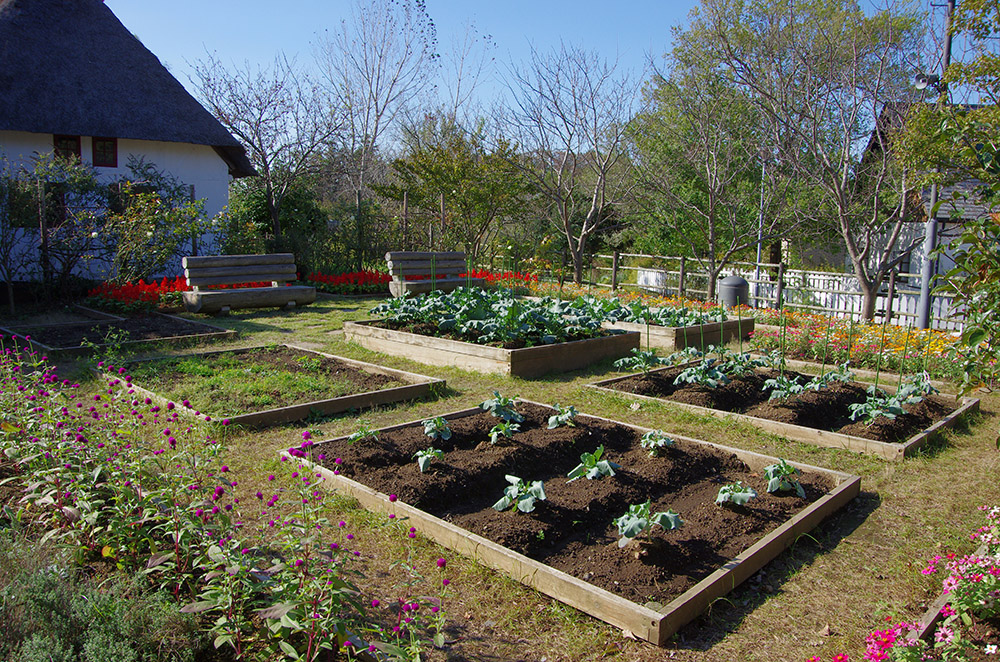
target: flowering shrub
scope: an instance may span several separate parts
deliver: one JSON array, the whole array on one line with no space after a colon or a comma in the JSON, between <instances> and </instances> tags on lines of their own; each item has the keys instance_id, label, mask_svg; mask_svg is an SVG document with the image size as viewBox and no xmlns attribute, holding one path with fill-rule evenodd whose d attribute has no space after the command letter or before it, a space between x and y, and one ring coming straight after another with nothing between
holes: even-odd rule
<instances>
[{"instance_id":1,"label":"flowering shrub","mask_svg":"<svg viewBox=\"0 0 1000 662\"><path fill-rule=\"evenodd\" d=\"M392 278L388 273L373 271L363 270L355 272L344 272L336 275L313 272L306 276L305 282L317 288L317 290L333 294L388 294L388 285Z\"/></svg>"},{"instance_id":2,"label":"flowering shrub","mask_svg":"<svg viewBox=\"0 0 1000 662\"><path fill-rule=\"evenodd\" d=\"M78 560L105 557L126 573L147 573L163 592L182 604L182 611L211 617L203 622L219 646L228 645L240 659L251 643L268 651L269 658L314 660L344 644L349 628L369 630L357 589L349 582L358 553L349 548L353 535L345 532L345 522L332 526L324 515L322 475L311 472L312 443L307 433L284 461L284 471L268 476L269 489L243 505L235 494L239 479L223 459L224 447L213 437L226 427L206 427L209 416L193 421L179 413L189 403L158 405L136 393L124 368L101 364L110 379L93 394L60 377L44 356L0 335L0 450L17 465L24 498L2 510L45 531L41 542L54 538L78 551ZM425 630L407 633L411 647Z\"/></svg>"}]
</instances>

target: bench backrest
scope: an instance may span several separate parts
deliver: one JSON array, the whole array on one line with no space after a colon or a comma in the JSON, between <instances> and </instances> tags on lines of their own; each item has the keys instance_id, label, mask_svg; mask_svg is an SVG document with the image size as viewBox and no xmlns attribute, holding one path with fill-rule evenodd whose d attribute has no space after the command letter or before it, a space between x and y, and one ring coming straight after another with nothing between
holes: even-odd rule
<instances>
[{"instance_id":1,"label":"bench backrest","mask_svg":"<svg viewBox=\"0 0 1000 662\"><path fill-rule=\"evenodd\" d=\"M407 276L429 277L433 273L436 279L443 278L455 278L468 271L468 266L465 253L460 251L440 252L427 252L405 251L403 252L388 252L385 256L388 268L393 280L398 282L406 280Z\"/></svg>"},{"instance_id":2,"label":"bench backrest","mask_svg":"<svg viewBox=\"0 0 1000 662\"><path fill-rule=\"evenodd\" d=\"M244 255L187 256L181 259L188 285L196 290L200 287L207 286L261 282L270 282L276 286L281 282L296 281L296 270L293 253L280 253L278 254Z\"/></svg>"}]
</instances>

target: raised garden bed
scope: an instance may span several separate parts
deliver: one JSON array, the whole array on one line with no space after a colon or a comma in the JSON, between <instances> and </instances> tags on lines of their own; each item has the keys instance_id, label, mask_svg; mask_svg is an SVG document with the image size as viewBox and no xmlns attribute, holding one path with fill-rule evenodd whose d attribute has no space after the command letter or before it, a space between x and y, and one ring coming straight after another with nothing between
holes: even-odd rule
<instances>
[{"instance_id":1,"label":"raised garden bed","mask_svg":"<svg viewBox=\"0 0 1000 662\"><path fill-rule=\"evenodd\" d=\"M381 321L344 322L345 339L355 342L370 350L396 356L401 356L433 365L452 366L470 370L529 378L584 368L605 358L620 358L639 346L639 333L618 333L596 338L514 349L496 347L380 327Z\"/></svg>"},{"instance_id":2,"label":"raised garden bed","mask_svg":"<svg viewBox=\"0 0 1000 662\"><path fill-rule=\"evenodd\" d=\"M94 349L98 351L111 345L132 349L136 349L146 344L158 342L181 342L195 340L232 338L238 335L235 331L162 313L150 313L125 317L108 314L77 306L77 310L94 320L42 325L23 325L0 328L0 333L30 336L30 343L48 353L59 352L65 355L87 354Z\"/></svg>"},{"instance_id":3,"label":"raised garden bed","mask_svg":"<svg viewBox=\"0 0 1000 662\"><path fill-rule=\"evenodd\" d=\"M776 371L758 371L736 378L728 384L714 388L696 385L674 385L674 380L684 366L670 367L603 380L587 386L595 389L636 399L669 403L700 414L734 419L787 438L816 445L875 455L891 460L901 460L929 442L936 433L955 424L963 416L978 411L979 399L940 394L931 396L892 420L880 418L870 425L850 421L848 405L866 400L865 385L836 383L821 391L813 391L784 402L770 402L763 388L766 378L776 376Z\"/></svg>"},{"instance_id":4,"label":"raised garden bed","mask_svg":"<svg viewBox=\"0 0 1000 662\"><path fill-rule=\"evenodd\" d=\"M378 437L350 441L345 437L316 445L312 450L323 457L324 486L354 497L367 509L405 516L424 535L555 598L655 644L665 645L672 634L779 554L785 548L859 493L859 477L799 464L805 499L793 492L769 494L761 470L777 459L683 437L656 458L640 445L640 437L649 430L596 417L578 415L575 427L546 428L554 409L524 401L516 407L526 419L511 440L491 446L488 432L499 420L477 408L446 414L452 436L431 442L418 421L378 430ZM679 530L653 533L648 543L619 546L614 518L649 498L653 510L675 509L685 522ZM547 499L537 503L534 512L496 511L491 507L508 483L507 473L529 480L544 480ZM581 453L594 451L599 444L605 447L604 458L620 465L614 477L568 482L567 473L579 462ZM738 480L757 489L759 496L744 506L725 507L714 504L720 487ZM432 444L445 453L421 473L412 455Z\"/></svg>"},{"instance_id":5,"label":"raised garden bed","mask_svg":"<svg viewBox=\"0 0 1000 662\"><path fill-rule=\"evenodd\" d=\"M603 323L604 328L638 332L641 334L641 342L644 347L649 346L669 351L673 351L691 347L702 349L710 345L723 345L736 340L741 336L746 339L754 329L754 318L741 318L690 326L678 327L668 327L619 321Z\"/></svg>"},{"instance_id":6,"label":"raised garden bed","mask_svg":"<svg viewBox=\"0 0 1000 662\"><path fill-rule=\"evenodd\" d=\"M181 411L197 411L217 419L228 418L230 423L254 427L263 427L305 419L311 415L331 415L345 411L428 397L446 384L442 380L288 345L277 345L148 359L128 363L135 390L164 404L170 401L181 404L186 396L192 399L189 407L180 407Z\"/></svg>"}]
</instances>

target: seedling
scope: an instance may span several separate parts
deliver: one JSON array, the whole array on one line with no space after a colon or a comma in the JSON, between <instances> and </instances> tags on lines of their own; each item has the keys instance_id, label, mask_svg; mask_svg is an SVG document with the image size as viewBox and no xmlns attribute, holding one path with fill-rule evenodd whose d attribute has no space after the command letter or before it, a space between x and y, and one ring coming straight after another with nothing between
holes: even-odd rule
<instances>
[{"instance_id":1,"label":"seedling","mask_svg":"<svg viewBox=\"0 0 1000 662\"><path fill-rule=\"evenodd\" d=\"M617 360L613 364L618 371L630 371L641 370L644 376L647 376L652 368L667 364L668 359L658 357L653 351L643 351L639 349L631 349L631 355Z\"/></svg>"},{"instance_id":2,"label":"seedling","mask_svg":"<svg viewBox=\"0 0 1000 662\"><path fill-rule=\"evenodd\" d=\"M557 414L549 417L548 422L548 429L553 429L562 426L566 426L575 427L575 419L578 413L574 406L565 407L561 407L558 403L553 406L557 410Z\"/></svg>"},{"instance_id":3,"label":"seedling","mask_svg":"<svg viewBox=\"0 0 1000 662\"><path fill-rule=\"evenodd\" d=\"M599 479L605 476L615 476L614 469L621 469L621 465L601 459L604 451L604 446L600 445L593 453L584 453L580 455L581 462L566 475L571 479L567 482L572 482L578 478L585 477L590 480Z\"/></svg>"},{"instance_id":4,"label":"seedling","mask_svg":"<svg viewBox=\"0 0 1000 662\"><path fill-rule=\"evenodd\" d=\"M347 436L346 440L350 445L365 439L371 439L376 442L379 438L377 430L371 428L366 424L362 424L357 431Z\"/></svg>"},{"instance_id":5,"label":"seedling","mask_svg":"<svg viewBox=\"0 0 1000 662\"><path fill-rule=\"evenodd\" d=\"M722 371L729 375L738 376L750 373L754 371L758 368L767 367L771 361L765 357L752 358L748 352L738 352L720 356L720 361L724 361L720 367Z\"/></svg>"},{"instance_id":6,"label":"seedling","mask_svg":"<svg viewBox=\"0 0 1000 662\"><path fill-rule=\"evenodd\" d=\"M671 354L664 359L664 362L670 365L676 365L690 361L704 356L704 352L693 346L689 346Z\"/></svg>"},{"instance_id":7,"label":"seedling","mask_svg":"<svg viewBox=\"0 0 1000 662\"><path fill-rule=\"evenodd\" d=\"M640 444L644 449L648 449L652 458L660 455L669 447L675 444L674 440L666 435L661 430L650 430L643 435L640 440Z\"/></svg>"},{"instance_id":8,"label":"seedling","mask_svg":"<svg viewBox=\"0 0 1000 662\"><path fill-rule=\"evenodd\" d=\"M899 387L897 391L896 399L902 404L908 405L919 403L928 396L940 392L931 384L930 375L926 372L921 372L902 379Z\"/></svg>"},{"instance_id":9,"label":"seedling","mask_svg":"<svg viewBox=\"0 0 1000 662\"><path fill-rule=\"evenodd\" d=\"M803 487L797 480L793 480L792 477L801 472L796 468L791 466L784 459L779 459L778 463L772 464L764 468L765 477L768 481L767 491L771 493L782 491L790 491L794 490L799 497L804 498L806 495Z\"/></svg>"},{"instance_id":10,"label":"seedling","mask_svg":"<svg viewBox=\"0 0 1000 662\"><path fill-rule=\"evenodd\" d=\"M450 439L452 433L449 427L447 420L439 416L422 421L424 428L424 433L433 440L437 439L446 440Z\"/></svg>"},{"instance_id":11,"label":"seedling","mask_svg":"<svg viewBox=\"0 0 1000 662\"><path fill-rule=\"evenodd\" d=\"M779 375L778 377L766 380L763 385L763 389L771 389L769 397L769 401L780 400L784 400L797 397L805 392L807 386L802 383L799 376L790 378L784 375Z\"/></svg>"},{"instance_id":12,"label":"seedling","mask_svg":"<svg viewBox=\"0 0 1000 662\"><path fill-rule=\"evenodd\" d=\"M535 509L536 502L545 500L546 498L542 481L533 481L529 483L516 476L506 474L505 478L510 485L504 489L503 496L492 506L495 511L502 512L513 507L522 512L529 513Z\"/></svg>"},{"instance_id":13,"label":"seedling","mask_svg":"<svg viewBox=\"0 0 1000 662\"><path fill-rule=\"evenodd\" d=\"M719 491L715 503L721 506L727 503L731 503L741 507L757 496L757 492L752 487L744 486L739 480L735 483L724 485Z\"/></svg>"},{"instance_id":14,"label":"seedling","mask_svg":"<svg viewBox=\"0 0 1000 662\"><path fill-rule=\"evenodd\" d=\"M517 413L514 407L517 403L516 397L510 398L501 395L498 391L494 391L492 399L489 399L480 404L480 408L491 413L495 417L502 418L504 421L518 423L525 421L523 415Z\"/></svg>"},{"instance_id":15,"label":"seedling","mask_svg":"<svg viewBox=\"0 0 1000 662\"><path fill-rule=\"evenodd\" d=\"M501 437L513 438L514 433L519 432L520 428L519 424L510 422L504 422L494 426L489 433L490 441L491 445L495 445Z\"/></svg>"},{"instance_id":16,"label":"seedling","mask_svg":"<svg viewBox=\"0 0 1000 662\"><path fill-rule=\"evenodd\" d=\"M880 417L892 420L904 413L903 406L904 402L899 399L900 393L891 396L873 385L867 389L867 399L863 402L848 405L851 420L863 419L868 426ZM917 399L918 403L922 397Z\"/></svg>"},{"instance_id":17,"label":"seedling","mask_svg":"<svg viewBox=\"0 0 1000 662\"><path fill-rule=\"evenodd\" d=\"M685 369L678 374L674 381L674 385L687 384L695 384L712 388L729 383L730 379L719 368L715 366L715 359L704 359L704 360L696 366L691 366Z\"/></svg>"},{"instance_id":18,"label":"seedling","mask_svg":"<svg viewBox=\"0 0 1000 662\"><path fill-rule=\"evenodd\" d=\"M624 547L630 542L641 536L646 538L654 525L658 525L666 531L677 529L682 526L683 522L678 513L671 510L664 512L651 513L651 499L644 503L630 505L627 513L617 518L612 522L617 526L620 537L618 544L619 548Z\"/></svg>"},{"instance_id":19,"label":"seedling","mask_svg":"<svg viewBox=\"0 0 1000 662\"><path fill-rule=\"evenodd\" d=\"M433 460L443 458L443 451L432 447L426 448L428 449L418 451L412 456L416 459L418 467L421 473L425 472Z\"/></svg>"}]
</instances>

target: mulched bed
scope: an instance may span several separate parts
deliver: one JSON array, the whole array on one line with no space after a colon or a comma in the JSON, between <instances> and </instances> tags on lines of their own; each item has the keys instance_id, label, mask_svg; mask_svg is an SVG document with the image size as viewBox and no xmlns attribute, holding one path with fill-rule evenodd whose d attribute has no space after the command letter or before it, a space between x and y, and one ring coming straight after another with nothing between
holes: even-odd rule
<instances>
[{"instance_id":1,"label":"mulched bed","mask_svg":"<svg viewBox=\"0 0 1000 662\"><path fill-rule=\"evenodd\" d=\"M367 372L345 362L318 354L282 346L258 348L238 353L224 352L205 355L196 359L208 372L224 361L231 363L235 358L248 375L265 371L275 371L311 380L318 379L325 382L326 388L321 385L299 394L277 391L268 393L281 407L402 386L404 382L388 375ZM205 387L196 376L174 369L178 362L191 359L185 356L135 364L130 368L137 383L163 395L183 390L195 406L203 409L224 408L227 414L241 414L259 410L246 393Z\"/></svg>"},{"instance_id":2,"label":"mulched bed","mask_svg":"<svg viewBox=\"0 0 1000 662\"><path fill-rule=\"evenodd\" d=\"M328 442L318 447L326 466L384 493L397 495L402 501L635 602L667 603L834 487L828 477L809 474L799 476L808 497L802 500L793 493L767 494L764 476L751 470L734 455L682 440L655 459L639 446L639 434L624 425L583 416L577 417L577 426L546 430L550 409L522 403L517 408L527 418L513 439L493 446L488 442L488 431L499 421L486 412L450 421L452 438L431 442L418 425L379 433L378 439ZM618 534L612 520L649 497L655 511L676 510L684 520L684 527L672 532L653 531L654 545L618 547ZM544 480L547 500L537 503L534 513L496 512L492 508L506 486L505 473L529 480ZM580 461L580 455L604 444L604 459L623 465L615 477L569 482L565 475ZM742 507L719 507L714 502L720 486L738 481L755 488L760 495ZM433 462L426 473L419 473L413 454L432 445L445 452L444 459Z\"/></svg>"},{"instance_id":3,"label":"mulched bed","mask_svg":"<svg viewBox=\"0 0 1000 662\"><path fill-rule=\"evenodd\" d=\"M520 349L530 346L525 340L521 339L500 343L496 342L490 343L478 343L477 340L480 334L476 333L462 334L455 332L442 332L436 324L426 323L403 323L390 320L375 320L370 322L370 326L432 337L444 338L457 341L509 349ZM563 342L567 342L616 335L617 332L603 329L597 329L584 334L569 335Z\"/></svg>"},{"instance_id":4,"label":"mulched bed","mask_svg":"<svg viewBox=\"0 0 1000 662\"><path fill-rule=\"evenodd\" d=\"M33 340L53 348L73 348L82 346L85 341L99 345L105 343L108 337L123 333L121 341L152 340L181 336L190 336L219 332L218 328L176 317L146 314L129 317L120 321L96 321L40 327L10 327L10 330L21 335L28 335Z\"/></svg>"},{"instance_id":5,"label":"mulched bed","mask_svg":"<svg viewBox=\"0 0 1000 662\"><path fill-rule=\"evenodd\" d=\"M867 385L836 383L819 392L809 391L793 399L768 402L769 392L763 390L765 380L779 376L776 370L761 370L735 378L729 383L713 389L698 385L674 385L673 381L682 369L678 368L642 375L637 375L606 385L607 388L683 403L816 429L830 431L888 443L900 443L955 410L955 406L933 395L917 405L909 406L905 414L893 420L880 418L868 426L862 421L851 421L849 404L865 402ZM785 375L791 378L799 374L785 370ZM802 375L805 381L810 375Z\"/></svg>"}]
</instances>

